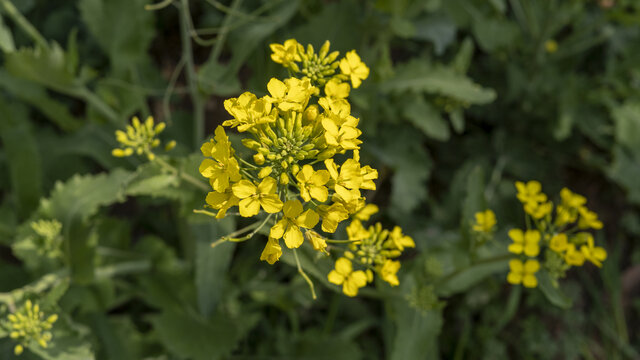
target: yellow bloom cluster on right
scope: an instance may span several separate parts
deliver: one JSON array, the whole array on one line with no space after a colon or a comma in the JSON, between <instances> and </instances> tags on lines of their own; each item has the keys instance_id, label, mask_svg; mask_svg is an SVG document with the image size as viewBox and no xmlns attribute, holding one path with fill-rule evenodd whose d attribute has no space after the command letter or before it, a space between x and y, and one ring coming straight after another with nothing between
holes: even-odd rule
<instances>
[{"instance_id":1,"label":"yellow bloom cluster on right","mask_svg":"<svg viewBox=\"0 0 640 360\"><path fill-rule=\"evenodd\" d=\"M572 267L582 266L587 260L600 268L607 255L603 248L595 246L593 235L589 230L600 230L603 225L596 213L586 207L587 200L584 196L573 193L568 188L563 188L560 193L560 201L555 207L555 217L553 216L554 210L554 205L542 191L542 185L537 181L529 181L528 183L516 182L517 197L522 204L527 217L527 230L511 229L508 234L512 241L508 248L509 252L519 256L510 262L510 271L507 277L508 282L515 285L520 284L532 288L537 286L538 282L535 275L542 267L555 279L564 277L567 270ZM540 254L544 254L544 261L540 260Z\"/></svg>"},{"instance_id":2,"label":"yellow bloom cluster on right","mask_svg":"<svg viewBox=\"0 0 640 360\"><path fill-rule=\"evenodd\" d=\"M14 348L15 355L19 355L23 352L25 347L32 346L36 344L43 348L47 347L52 338L50 330L59 317L55 314L51 315L45 319L44 314L40 309L38 304L34 304L28 299L24 305L16 312L8 315L9 328L10 332L9 335L11 339L20 342Z\"/></svg>"}]
</instances>

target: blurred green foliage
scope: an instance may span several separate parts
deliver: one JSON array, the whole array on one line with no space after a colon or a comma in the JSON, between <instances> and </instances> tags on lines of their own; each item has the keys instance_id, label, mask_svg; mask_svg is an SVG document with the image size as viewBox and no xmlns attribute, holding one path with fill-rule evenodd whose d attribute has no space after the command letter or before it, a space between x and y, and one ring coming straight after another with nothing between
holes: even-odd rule
<instances>
[{"instance_id":1,"label":"blurred green foliage","mask_svg":"<svg viewBox=\"0 0 640 360\"><path fill-rule=\"evenodd\" d=\"M467 359L631 359L640 357L640 247L636 242L640 229L640 3L634 0L381 0L374 1L268 0L173 0L152 4L146 0L0 0L0 287L1 313L25 299L38 299L46 311L60 314L50 348L29 347L22 359L432 359L436 358ZM261 243L209 247L210 242L236 228L234 219L217 222L191 211L202 207L206 192L183 181L182 173L198 178L199 144L226 116L221 101L244 90L264 95L268 79L285 72L270 60L268 44L290 38L317 46L328 39L337 51L356 49L371 69L371 78L350 96L363 131L363 159L381 172L377 191L367 197L382 208L378 220L399 225L416 240L417 249L404 260L399 290L381 283L363 290L357 299L347 298L325 280L330 267L310 252L300 253L305 269L321 287L314 302L297 272L290 252L274 267L258 261ZM541 283L542 292L506 285L505 231L522 223L513 181L539 179L551 195L565 186L586 196L605 224L601 240L610 254L603 268L571 273L559 290ZM173 173L141 159L111 157L115 132L133 116L152 116L168 125L162 137L179 142L171 163L178 171ZM500 230L488 244L476 249L469 232L474 213L489 208L495 210ZM40 252L31 224L42 219L61 222L61 256ZM0 327L0 358L13 358L13 342Z\"/></svg>"}]
</instances>

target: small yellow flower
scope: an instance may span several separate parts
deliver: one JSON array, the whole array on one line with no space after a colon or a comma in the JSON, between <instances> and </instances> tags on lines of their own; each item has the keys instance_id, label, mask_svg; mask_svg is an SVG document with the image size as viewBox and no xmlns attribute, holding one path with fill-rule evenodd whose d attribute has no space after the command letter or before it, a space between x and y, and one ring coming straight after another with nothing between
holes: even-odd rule
<instances>
[{"instance_id":1,"label":"small yellow flower","mask_svg":"<svg viewBox=\"0 0 640 360\"><path fill-rule=\"evenodd\" d=\"M317 213L310 209L303 212L303 207L299 200L290 200L284 203L283 210L284 215L282 219L277 222L271 229L270 233L270 237L277 239L284 238L285 244L289 248L298 248L303 242L304 238L300 228L312 229L318 222L319 218Z\"/></svg>"},{"instance_id":2,"label":"small yellow flower","mask_svg":"<svg viewBox=\"0 0 640 360\"><path fill-rule=\"evenodd\" d=\"M361 240L366 239L370 237L370 232L363 227L362 223L358 220L353 220L346 229L349 240Z\"/></svg>"},{"instance_id":3,"label":"small yellow flower","mask_svg":"<svg viewBox=\"0 0 640 360\"><path fill-rule=\"evenodd\" d=\"M563 204L570 208L578 208L584 206L586 203L586 199L584 196L574 193L567 188L563 188L560 192L560 196Z\"/></svg>"},{"instance_id":4,"label":"small yellow flower","mask_svg":"<svg viewBox=\"0 0 640 360\"><path fill-rule=\"evenodd\" d=\"M545 217L552 212L553 208L553 203L551 201L543 203L529 202L525 203L524 208L526 213L530 215L535 219L541 219Z\"/></svg>"},{"instance_id":5,"label":"small yellow flower","mask_svg":"<svg viewBox=\"0 0 640 360\"><path fill-rule=\"evenodd\" d=\"M317 211L321 217L323 221L321 227L324 232L330 233L334 233L336 230L339 222L348 219L349 214L344 205L339 203L335 203L329 206L327 205L321 205L317 207Z\"/></svg>"},{"instance_id":6,"label":"small yellow flower","mask_svg":"<svg viewBox=\"0 0 640 360\"><path fill-rule=\"evenodd\" d=\"M356 193L349 192L348 190L358 190L363 182L360 165L358 162L353 159L347 159L339 169L332 159L327 159L324 163L333 181L334 189L341 197L344 201L349 202L353 199L361 197L359 191Z\"/></svg>"},{"instance_id":7,"label":"small yellow flower","mask_svg":"<svg viewBox=\"0 0 640 360\"><path fill-rule=\"evenodd\" d=\"M535 288L538 283L535 273L540 270L540 265L537 260L529 259L524 263L518 259L512 259L509 263L510 271L507 276L507 281L511 284L516 285L521 284L528 288Z\"/></svg>"},{"instance_id":8,"label":"small yellow flower","mask_svg":"<svg viewBox=\"0 0 640 360\"><path fill-rule=\"evenodd\" d=\"M575 244L571 243L569 243L567 247L566 252L564 257L567 264L574 266L582 266L584 263L585 259L584 254L576 249Z\"/></svg>"},{"instance_id":9,"label":"small yellow flower","mask_svg":"<svg viewBox=\"0 0 640 360\"><path fill-rule=\"evenodd\" d=\"M366 205L362 207L353 214L353 218L361 221L365 221L369 220L372 215L376 214L379 210L378 206L374 204L366 204Z\"/></svg>"},{"instance_id":10,"label":"small yellow flower","mask_svg":"<svg viewBox=\"0 0 640 360\"><path fill-rule=\"evenodd\" d=\"M567 249L569 245L567 235L564 233L558 233L560 234L555 234L551 239L549 245L550 249L557 253L561 253Z\"/></svg>"},{"instance_id":11,"label":"small yellow flower","mask_svg":"<svg viewBox=\"0 0 640 360\"><path fill-rule=\"evenodd\" d=\"M328 190L325 185L330 180L330 173L326 170L321 170L315 171L311 165L304 165L300 171L296 175L296 177L300 192L300 196L307 202L313 198L321 202L325 202L328 197Z\"/></svg>"},{"instance_id":12,"label":"small yellow flower","mask_svg":"<svg viewBox=\"0 0 640 360\"><path fill-rule=\"evenodd\" d=\"M545 46L545 50L549 53L554 53L557 51L558 47L558 45L556 41L551 39L549 40L547 40L544 45Z\"/></svg>"},{"instance_id":13,"label":"small yellow flower","mask_svg":"<svg viewBox=\"0 0 640 360\"><path fill-rule=\"evenodd\" d=\"M342 73L349 76L352 84L353 88L358 88L363 80L365 80L368 76L370 71L368 67L363 63L358 55L354 49L346 54L344 58L341 60L339 65Z\"/></svg>"},{"instance_id":14,"label":"small yellow flower","mask_svg":"<svg viewBox=\"0 0 640 360\"><path fill-rule=\"evenodd\" d=\"M597 230L602 229L603 224L598 218L596 213L589 210L585 207L579 207L578 211L580 215L580 218L578 222L578 227L581 229L587 229L589 228Z\"/></svg>"},{"instance_id":15,"label":"small yellow flower","mask_svg":"<svg viewBox=\"0 0 640 360\"><path fill-rule=\"evenodd\" d=\"M203 160L200 165L199 170L203 177L209 178L214 191L223 192L229 187L230 182L235 182L241 179L239 164L233 156L234 152L222 126L218 126L215 131L215 135L214 139L202 145L201 150L202 154L207 157L212 157Z\"/></svg>"},{"instance_id":16,"label":"small yellow flower","mask_svg":"<svg viewBox=\"0 0 640 360\"><path fill-rule=\"evenodd\" d=\"M414 248L415 244L414 240L410 237L402 233L402 229L398 226L395 226L393 230L389 233L388 242L392 248L397 250L402 251L406 248Z\"/></svg>"},{"instance_id":17,"label":"small yellow flower","mask_svg":"<svg viewBox=\"0 0 640 360\"><path fill-rule=\"evenodd\" d=\"M349 83L343 82L335 78L328 81L325 86L324 91L326 96L330 98L337 99L344 99L349 96L350 88Z\"/></svg>"},{"instance_id":18,"label":"small yellow flower","mask_svg":"<svg viewBox=\"0 0 640 360\"><path fill-rule=\"evenodd\" d=\"M524 254L530 257L534 257L538 255L540 251L539 242L541 238L540 232L536 230L528 230L523 233L523 231L519 229L512 229L508 232L508 236L513 240L513 243L508 246L508 251L515 254L520 254L524 252Z\"/></svg>"},{"instance_id":19,"label":"small yellow flower","mask_svg":"<svg viewBox=\"0 0 640 360\"><path fill-rule=\"evenodd\" d=\"M495 214L492 210L488 209L482 212L478 212L474 215L475 217L475 223L472 227L473 231L485 233L491 233L496 225L496 219Z\"/></svg>"},{"instance_id":20,"label":"small yellow flower","mask_svg":"<svg viewBox=\"0 0 640 360\"><path fill-rule=\"evenodd\" d=\"M240 199L239 204L239 208L241 216L246 217L250 217L258 214L261 206L267 213L277 213L282 209L283 204L276 193L277 187L277 181L270 177L265 177L258 186L254 185L250 180L241 180L232 186L233 194Z\"/></svg>"},{"instance_id":21,"label":"small yellow flower","mask_svg":"<svg viewBox=\"0 0 640 360\"><path fill-rule=\"evenodd\" d=\"M279 240L271 237L270 236L261 255L260 260L265 261L272 265L277 261L278 261L282 254L282 249L279 243Z\"/></svg>"},{"instance_id":22,"label":"small yellow flower","mask_svg":"<svg viewBox=\"0 0 640 360\"><path fill-rule=\"evenodd\" d=\"M224 107L227 112L234 117L232 119L226 120L221 124L224 126L237 127L238 132L253 131L256 125L275 123L276 119L276 115L272 108L272 104L264 98L259 99L253 94L249 92L245 92L237 98L231 98L224 101Z\"/></svg>"},{"instance_id":23,"label":"small yellow flower","mask_svg":"<svg viewBox=\"0 0 640 360\"><path fill-rule=\"evenodd\" d=\"M357 295L359 288L366 286L367 280L367 276L363 270L353 271L352 264L350 260L346 258L339 258L335 264L335 269L328 274L328 281L337 285L343 285L343 293L348 296L353 297Z\"/></svg>"},{"instance_id":24,"label":"small yellow flower","mask_svg":"<svg viewBox=\"0 0 640 360\"><path fill-rule=\"evenodd\" d=\"M380 265L377 271L378 273L383 280L387 282L392 286L399 286L399 280L397 276L397 273L401 266L400 262L387 259L381 267Z\"/></svg>"},{"instance_id":25,"label":"small yellow flower","mask_svg":"<svg viewBox=\"0 0 640 360\"><path fill-rule=\"evenodd\" d=\"M290 68L298 73L299 70L294 62L295 61L299 62L302 60L298 52L298 42L294 39L288 39L282 45L276 43L270 44L270 49L272 50L271 59L275 62L281 64L285 67Z\"/></svg>"},{"instance_id":26,"label":"small yellow flower","mask_svg":"<svg viewBox=\"0 0 640 360\"><path fill-rule=\"evenodd\" d=\"M326 239L316 232L312 230L309 230L304 233L314 249L315 250L327 253L328 254L326 251L327 246Z\"/></svg>"},{"instance_id":27,"label":"small yellow flower","mask_svg":"<svg viewBox=\"0 0 640 360\"><path fill-rule=\"evenodd\" d=\"M537 203L546 202L547 196L541 192L542 187L539 181L532 180L525 184L525 183L518 181L515 183L517 191L518 191L517 198L524 204L532 202Z\"/></svg>"},{"instance_id":28,"label":"small yellow flower","mask_svg":"<svg viewBox=\"0 0 640 360\"><path fill-rule=\"evenodd\" d=\"M302 112L309 100L310 96L318 91L318 89L312 86L309 80L307 79L302 80L294 78L288 78L283 82L273 77L266 86L271 96L264 97L268 101L277 104L278 109L285 111L290 111L290 110Z\"/></svg>"},{"instance_id":29,"label":"small yellow flower","mask_svg":"<svg viewBox=\"0 0 640 360\"><path fill-rule=\"evenodd\" d=\"M38 304L34 304L28 299L23 306L18 311L7 316L8 322L9 338L20 342L14 348L14 354L19 355L24 351L24 347L33 342L37 343L41 348L47 348L52 338L50 330L59 317L55 313L45 318Z\"/></svg>"},{"instance_id":30,"label":"small yellow flower","mask_svg":"<svg viewBox=\"0 0 640 360\"><path fill-rule=\"evenodd\" d=\"M594 241L593 237L590 233L587 238L587 244L581 246L580 250L583 255L585 259L591 261L595 265L602 268L602 262L606 259L607 255L606 250L601 247L594 247Z\"/></svg>"},{"instance_id":31,"label":"small yellow flower","mask_svg":"<svg viewBox=\"0 0 640 360\"><path fill-rule=\"evenodd\" d=\"M216 217L218 219L224 218L228 209L239 204L239 198L235 196L232 191L231 188L227 188L225 192L222 193L218 192L209 192L206 197L205 202L212 208L218 210Z\"/></svg>"}]
</instances>

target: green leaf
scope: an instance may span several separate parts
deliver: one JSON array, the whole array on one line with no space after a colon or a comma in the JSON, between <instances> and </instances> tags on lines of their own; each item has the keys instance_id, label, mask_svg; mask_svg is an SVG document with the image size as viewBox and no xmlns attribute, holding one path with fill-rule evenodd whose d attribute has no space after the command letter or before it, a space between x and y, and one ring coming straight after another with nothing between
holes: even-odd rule
<instances>
[{"instance_id":1,"label":"green leaf","mask_svg":"<svg viewBox=\"0 0 640 360\"><path fill-rule=\"evenodd\" d=\"M486 278L496 273L504 272L508 267L509 258L505 256L504 258L500 257L496 258L479 259L476 263L466 267L461 268L450 275L445 277L445 281L438 284L436 288L438 295L447 297L467 290L474 285L480 282Z\"/></svg>"},{"instance_id":2,"label":"green leaf","mask_svg":"<svg viewBox=\"0 0 640 360\"><path fill-rule=\"evenodd\" d=\"M431 41L434 46L434 51L436 55L442 55L449 45L455 40L456 32L456 25L448 17L440 15L430 15L417 20L413 24L415 28L413 37L417 39Z\"/></svg>"},{"instance_id":3,"label":"green leaf","mask_svg":"<svg viewBox=\"0 0 640 360\"><path fill-rule=\"evenodd\" d=\"M472 59L474 50L475 49L473 41L468 37L464 39L464 40L460 46L459 50L451 64L455 71L461 74L467 73L468 69L471 64Z\"/></svg>"},{"instance_id":4,"label":"green leaf","mask_svg":"<svg viewBox=\"0 0 640 360\"><path fill-rule=\"evenodd\" d=\"M0 16L0 50L6 53L15 51L15 46L13 38L11 31L4 23L2 16Z\"/></svg>"},{"instance_id":5,"label":"green leaf","mask_svg":"<svg viewBox=\"0 0 640 360\"><path fill-rule=\"evenodd\" d=\"M228 270L236 244L232 243L222 244L213 248L211 247L211 243L223 236L233 231L235 222L233 218L227 218L220 220L213 219L207 216L201 215L207 221L197 223L192 221L189 226L196 242L195 247L196 254L195 263L195 280L198 299L198 304L200 312L204 317L210 316L215 310L217 305L222 297L222 293L224 288Z\"/></svg>"},{"instance_id":6,"label":"green leaf","mask_svg":"<svg viewBox=\"0 0 640 360\"><path fill-rule=\"evenodd\" d=\"M20 106L10 105L0 99L0 133L9 170L12 189L15 195L16 208L20 217L25 218L37 207L42 191L42 164L37 144L29 127L29 120L26 109Z\"/></svg>"},{"instance_id":7,"label":"green leaf","mask_svg":"<svg viewBox=\"0 0 640 360\"><path fill-rule=\"evenodd\" d=\"M572 299L565 295L559 288L559 286L556 280L552 279L548 272L546 270L542 270L536 274L538 280L540 289L547 299L553 304L559 307L564 309L568 309L572 307Z\"/></svg>"},{"instance_id":8,"label":"green leaf","mask_svg":"<svg viewBox=\"0 0 640 360\"><path fill-rule=\"evenodd\" d=\"M47 92L45 88L37 83L21 79L11 75L4 70L0 69L0 87L36 108L54 123L62 129L67 131L74 130L80 127L82 122L71 114L66 106L52 98Z\"/></svg>"},{"instance_id":9,"label":"green leaf","mask_svg":"<svg viewBox=\"0 0 640 360\"><path fill-rule=\"evenodd\" d=\"M637 180L640 178L640 159L638 156L634 156L630 151L620 146L613 146L613 160L607 171L608 176L615 181L627 191L627 200L636 204L640 204L640 185Z\"/></svg>"},{"instance_id":10,"label":"green leaf","mask_svg":"<svg viewBox=\"0 0 640 360\"><path fill-rule=\"evenodd\" d=\"M210 360L219 359L230 354L235 347L240 335L237 324L227 317L220 315L215 317L213 321L207 322L188 314L171 311L166 311L161 314L151 317L151 322L160 339L172 353L181 358L191 358L195 360Z\"/></svg>"},{"instance_id":11,"label":"green leaf","mask_svg":"<svg viewBox=\"0 0 640 360\"><path fill-rule=\"evenodd\" d=\"M485 189L484 169L480 165L476 165L468 175L466 185L466 192L464 200L462 217L461 221L463 228L468 229L470 223L474 221L474 214L477 212L486 210L487 205L484 193Z\"/></svg>"},{"instance_id":12,"label":"green leaf","mask_svg":"<svg viewBox=\"0 0 640 360\"><path fill-rule=\"evenodd\" d=\"M464 75L458 73L452 68L445 67L440 65L432 65L423 60L413 60L398 67L396 75L381 85L381 90L385 92L402 92L406 91L423 92L431 94L438 94L472 104L485 104L491 102L495 99L496 95L495 90L483 88Z\"/></svg>"},{"instance_id":13,"label":"green leaf","mask_svg":"<svg viewBox=\"0 0 640 360\"><path fill-rule=\"evenodd\" d=\"M78 5L82 19L93 36L108 55L115 72L127 71L132 64L139 63L146 55L154 35L154 12L145 10L144 6L149 2L145 0L83 0Z\"/></svg>"},{"instance_id":14,"label":"green leaf","mask_svg":"<svg viewBox=\"0 0 640 360\"><path fill-rule=\"evenodd\" d=\"M520 29L516 24L507 20L481 17L483 18L477 18L473 23L473 31L480 48L487 52L492 52L499 49L509 47L517 40L520 35Z\"/></svg>"},{"instance_id":15,"label":"green leaf","mask_svg":"<svg viewBox=\"0 0 640 360\"><path fill-rule=\"evenodd\" d=\"M622 105L612 109L612 115L615 126L615 138L617 143L632 151L636 154L640 155L640 102L630 100Z\"/></svg>"},{"instance_id":16,"label":"green leaf","mask_svg":"<svg viewBox=\"0 0 640 360\"><path fill-rule=\"evenodd\" d=\"M443 119L439 111L432 105L425 100L423 96L414 96L407 106L405 106L403 112L404 117L419 129L427 136L440 141L447 141L450 136L449 124Z\"/></svg>"},{"instance_id":17,"label":"green leaf","mask_svg":"<svg viewBox=\"0 0 640 360\"><path fill-rule=\"evenodd\" d=\"M90 360L95 359L89 340L85 338L88 332L86 328L76 324L69 324L67 320L63 317L55 323L53 330L53 338L48 347L44 348L37 346L30 346L29 350L46 360Z\"/></svg>"},{"instance_id":18,"label":"green leaf","mask_svg":"<svg viewBox=\"0 0 640 360\"><path fill-rule=\"evenodd\" d=\"M208 61L199 70L197 75L200 88L206 93L221 96L228 96L239 93L241 90L241 84L236 74L229 70L229 67L213 61Z\"/></svg>"},{"instance_id":19,"label":"green leaf","mask_svg":"<svg viewBox=\"0 0 640 360\"><path fill-rule=\"evenodd\" d=\"M450 120L455 132L459 134L463 132L465 128L465 123L464 114L461 108L456 108L449 113Z\"/></svg>"}]
</instances>

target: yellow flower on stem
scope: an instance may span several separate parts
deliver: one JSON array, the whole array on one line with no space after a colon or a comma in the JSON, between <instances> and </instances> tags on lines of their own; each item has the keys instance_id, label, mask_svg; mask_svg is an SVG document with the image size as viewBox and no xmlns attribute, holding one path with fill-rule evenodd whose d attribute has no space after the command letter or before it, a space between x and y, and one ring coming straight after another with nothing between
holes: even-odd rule
<instances>
[{"instance_id":1,"label":"yellow flower on stem","mask_svg":"<svg viewBox=\"0 0 640 360\"><path fill-rule=\"evenodd\" d=\"M535 288L538 283L535 273L540 269L540 265L538 261L530 259L524 263L518 259L512 259L509 263L510 271L507 276L507 281L511 284L516 285L521 284L529 288Z\"/></svg>"},{"instance_id":2,"label":"yellow flower on stem","mask_svg":"<svg viewBox=\"0 0 640 360\"><path fill-rule=\"evenodd\" d=\"M297 73L299 70L297 66L294 61L300 62L302 60L298 52L298 42L294 39L288 39L282 44L278 44L276 43L270 44L270 48L273 53L271 55L271 59L275 62L281 64L286 68L290 68Z\"/></svg>"},{"instance_id":3,"label":"yellow flower on stem","mask_svg":"<svg viewBox=\"0 0 640 360\"><path fill-rule=\"evenodd\" d=\"M333 78L326 83L324 89L325 95L330 98L337 99L343 99L349 97L350 88L349 84L345 82L341 82L339 79Z\"/></svg>"},{"instance_id":4,"label":"yellow flower on stem","mask_svg":"<svg viewBox=\"0 0 640 360\"><path fill-rule=\"evenodd\" d=\"M569 243L566 250L564 257L566 263L572 266L581 266L584 264L585 258L584 254L580 251L577 250L575 244L571 243Z\"/></svg>"},{"instance_id":5,"label":"yellow flower on stem","mask_svg":"<svg viewBox=\"0 0 640 360\"><path fill-rule=\"evenodd\" d=\"M353 271L352 264L350 260L346 258L339 258L335 264L335 269L328 274L328 281L337 285L343 285L343 293L348 296L353 297L357 295L359 288L366 286L367 280L367 276L363 270Z\"/></svg>"},{"instance_id":6,"label":"yellow flower on stem","mask_svg":"<svg viewBox=\"0 0 640 360\"><path fill-rule=\"evenodd\" d=\"M308 79L301 80L294 78L288 78L283 82L273 77L266 86L271 96L266 96L265 99L270 102L277 104L278 109L285 111L303 111L311 95L317 92L317 88L313 87Z\"/></svg>"},{"instance_id":7,"label":"yellow flower on stem","mask_svg":"<svg viewBox=\"0 0 640 360\"><path fill-rule=\"evenodd\" d=\"M544 203L529 202L525 203L524 208L525 212L530 215L535 219L541 219L551 213L553 209L553 204L551 201Z\"/></svg>"},{"instance_id":8,"label":"yellow flower on stem","mask_svg":"<svg viewBox=\"0 0 640 360\"><path fill-rule=\"evenodd\" d=\"M241 180L232 186L233 194L240 199L239 204L240 215L244 217L250 217L258 214L261 206L267 213L277 213L282 209L283 204L276 193L277 187L277 181L270 177L265 177L258 186L247 180Z\"/></svg>"},{"instance_id":9,"label":"yellow flower on stem","mask_svg":"<svg viewBox=\"0 0 640 360\"><path fill-rule=\"evenodd\" d=\"M218 126L215 131L215 135L214 139L202 145L201 151L204 156L214 158L212 159L204 159L201 163L199 169L200 173L205 177L210 179L211 184L214 190L219 192L223 192L229 187L229 183L237 181L241 179L239 164L233 156L233 150L222 126Z\"/></svg>"},{"instance_id":10,"label":"yellow flower on stem","mask_svg":"<svg viewBox=\"0 0 640 360\"><path fill-rule=\"evenodd\" d=\"M347 53L344 58L340 61L339 65L342 73L349 76L352 84L353 88L358 88L363 80L365 80L368 76L370 71L368 67L361 60L359 56L354 49Z\"/></svg>"},{"instance_id":11,"label":"yellow flower on stem","mask_svg":"<svg viewBox=\"0 0 640 360\"><path fill-rule=\"evenodd\" d=\"M325 252L328 256L328 252L325 250L327 247L326 239L316 232L312 230L307 230L305 234L307 238L312 245L313 249L318 251Z\"/></svg>"},{"instance_id":12,"label":"yellow flower on stem","mask_svg":"<svg viewBox=\"0 0 640 360\"><path fill-rule=\"evenodd\" d=\"M278 261L282 254L282 249L278 241L280 240L269 237L269 238L261 255L260 260L265 261L271 265Z\"/></svg>"},{"instance_id":13,"label":"yellow flower on stem","mask_svg":"<svg viewBox=\"0 0 640 360\"><path fill-rule=\"evenodd\" d=\"M342 125L337 125L333 119L325 117L322 121L322 125L325 130L325 140L328 145L340 147L345 150L353 150L358 149L358 146L363 142L357 138L361 135L361 131L357 128L358 120L355 118L351 117L352 121L343 123Z\"/></svg>"},{"instance_id":14,"label":"yellow flower on stem","mask_svg":"<svg viewBox=\"0 0 640 360\"><path fill-rule=\"evenodd\" d=\"M410 237L402 233L402 229L398 226L395 226L393 230L389 234L387 242L391 245L392 248L402 251L406 248L414 248L415 246L414 240Z\"/></svg>"},{"instance_id":15,"label":"yellow flower on stem","mask_svg":"<svg viewBox=\"0 0 640 360\"><path fill-rule=\"evenodd\" d=\"M353 220L346 229L349 240L362 240L366 239L370 237L370 233L362 224L359 220Z\"/></svg>"},{"instance_id":16,"label":"yellow flower on stem","mask_svg":"<svg viewBox=\"0 0 640 360\"><path fill-rule=\"evenodd\" d=\"M607 255L606 250L601 247L594 247L594 241L593 237L590 233L587 238L587 244L581 246L580 250L583 255L585 259L591 261L595 265L602 268L602 262L606 259Z\"/></svg>"},{"instance_id":17,"label":"yellow flower on stem","mask_svg":"<svg viewBox=\"0 0 640 360\"><path fill-rule=\"evenodd\" d=\"M568 246L569 246L568 239L567 235L564 233L558 233L560 234L556 234L551 238L549 246L551 250L559 254L566 250L567 250Z\"/></svg>"},{"instance_id":18,"label":"yellow flower on stem","mask_svg":"<svg viewBox=\"0 0 640 360\"><path fill-rule=\"evenodd\" d=\"M401 266L400 262L387 259L383 264L376 269L381 278L392 286L399 286L399 280L397 276L397 273Z\"/></svg>"},{"instance_id":19,"label":"yellow flower on stem","mask_svg":"<svg viewBox=\"0 0 640 360\"><path fill-rule=\"evenodd\" d=\"M516 188L518 192L517 197L523 204L532 202L535 203L546 202L547 196L543 193L541 193L542 185L537 181L533 180L525 183L518 181L515 184Z\"/></svg>"},{"instance_id":20,"label":"yellow flower on stem","mask_svg":"<svg viewBox=\"0 0 640 360\"><path fill-rule=\"evenodd\" d=\"M496 219L495 214L492 210L488 209L482 212L478 212L474 215L475 219L475 223L472 228L473 231L484 233L488 233L492 232L494 227L496 224Z\"/></svg>"},{"instance_id":21,"label":"yellow flower on stem","mask_svg":"<svg viewBox=\"0 0 640 360\"><path fill-rule=\"evenodd\" d=\"M513 243L508 246L508 251L515 254L520 254L524 252L524 254L530 257L534 257L538 255L540 251L539 242L541 238L540 232L536 230L528 230L523 233L523 231L519 229L512 229L508 232L508 236L513 240Z\"/></svg>"},{"instance_id":22,"label":"yellow flower on stem","mask_svg":"<svg viewBox=\"0 0 640 360\"><path fill-rule=\"evenodd\" d=\"M339 203L335 203L330 206L326 205L321 205L317 207L317 211L321 217L323 221L321 227L324 232L330 233L334 233L336 230L339 222L345 220L349 217L349 213L343 205Z\"/></svg>"},{"instance_id":23,"label":"yellow flower on stem","mask_svg":"<svg viewBox=\"0 0 640 360\"><path fill-rule=\"evenodd\" d=\"M209 192L207 195L205 200L209 206L214 209L219 210L216 216L217 220L218 219L224 218L228 209L233 206L238 205L239 201L238 197L235 196L230 188L223 193L217 192Z\"/></svg>"},{"instance_id":24,"label":"yellow flower on stem","mask_svg":"<svg viewBox=\"0 0 640 360\"><path fill-rule=\"evenodd\" d=\"M374 204L366 204L359 209L353 214L353 218L361 221L365 221L369 220L372 215L376 214L379 210L378 206Z\"/></svg>"},{"instance_id":25,"label":"yellow flower on stem","mask_svg":"<svg viewBox=\"0 0 640 360\"><path fill-rule=\"evenodd\" d=\"M355 159L347 159L339 169L332 159L327 159L324 163L333 181L335 191L345 202L349 202L356 198L360 197L359 191L353 193L348 190L358 190L363 182L360 165Z\"/></svg>"},{"instance_id":26,"label":"yellow flower on stem","mask_svg":"<svg viewBox=\"0 0 640 360\"><path fill-rule=\"evenodd\" d=\"M585 207L579 207L578 211L580 215L580 218L578 222L578 227L581 229L587 229L589 228L597 230L602 229L603 225L599 219L596 213L589 210Z\"/></svg>"},{"instance_id":27,"label":"yellow flower on stem","mask_svg":"<svg viewBox=\"0 0 640 360\"><path fill-rule=\"evenodd\" d=\"M330 180L330 173L326 170L321 170L315 171L311 165L304 165L300 171L296 175L296 177L300 192L300 196L307 202L313 198L321 202L325 202L328 197L328 190L325 185Z\"/></svg>"},{"instance_id":28,"label":"yellow flower on stem","mask_svg":"<svg viewBox=\"0 0 640 360\"><path fill-rule=\"evenodd\" d=\"M567 188L563 188L560 192L560 196L563 204L570 208L577 208L581 207L586 204L586 199L584 196L574 193Z\"/></svg>"},{"instance_id":29,"label":"yellow flower on stem","mask_svg":"<svg viewBox=\"0 0 640 360\"><path fill-rule=\"evenodd\" d=\"M304 239L301 228L311 229L319 222L319 215L314 211L310 209L303 212L303 207L299 200L290 200L284 203L283 210L284 215L282 219L277 222L271 229L270 233L270 237L277 239L284 238L285 244L288 248L297 248L302 244Z\"/></svg>"}]
</instances>

